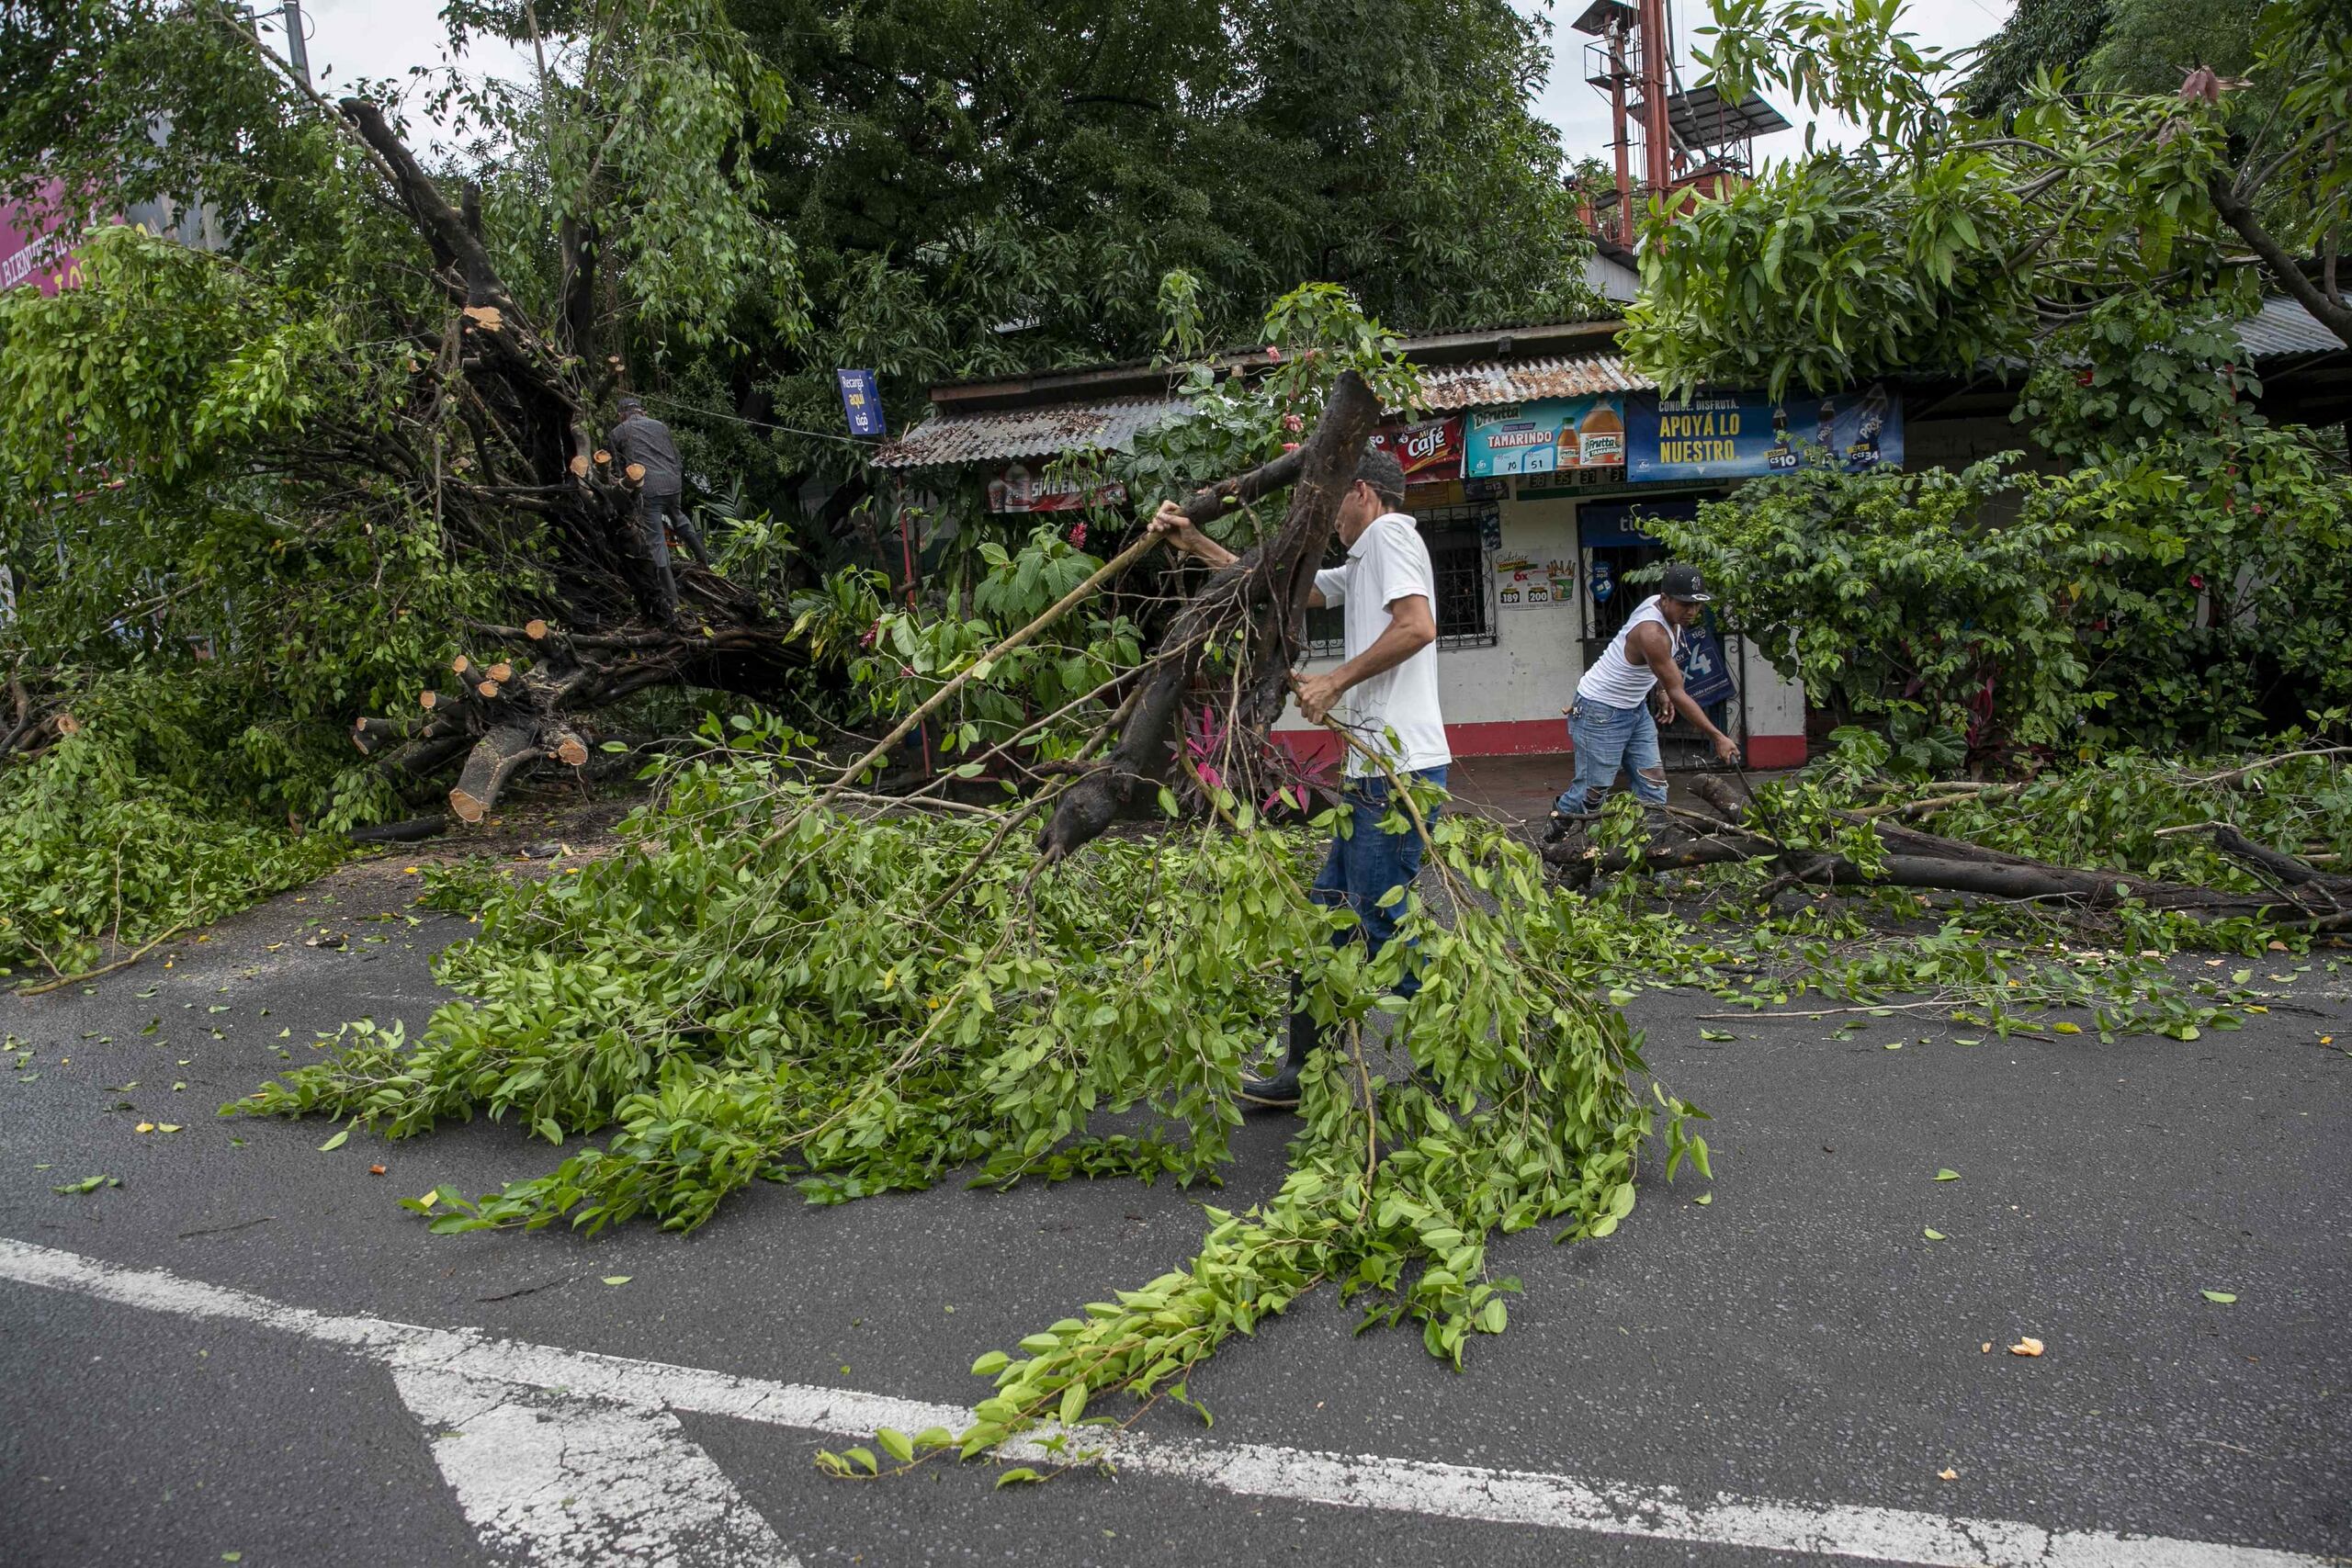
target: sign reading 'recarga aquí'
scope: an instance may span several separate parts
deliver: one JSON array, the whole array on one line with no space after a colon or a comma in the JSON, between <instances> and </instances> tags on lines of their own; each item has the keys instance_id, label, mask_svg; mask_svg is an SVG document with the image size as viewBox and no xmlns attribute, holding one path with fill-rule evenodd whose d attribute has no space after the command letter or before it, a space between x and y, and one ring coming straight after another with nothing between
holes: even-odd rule
<instances>
[{"instance_id":1,"label":"sign reading 'recarga aqu\u00ed'","mask_svg":"<svg viewBox=\"0 0 2352 1568\"><path fill-rule=\"evenodd\" d=\"M1676 400L1645 394L1628 399L1626 409L1626 479L1631 483L1754 477L1830 464L1852 473L1903 461L1903 416L1900 394L1875 384L1860 391L1816 399L1791 396L1776 403L1761 393L1701 393Z\"/></svg>"},{"instance_id":2,"label":"sign reading 'recarga aqu\u00ed'","mask_svg":"<svg viewBox=\"0 0 2352 1568\"><path fill-rule=\"evenodd\" d=\"M1617 394L1550 400L1507 407L1476 410L1466 416L1464 471L1468 477L1547 473L1566 469L1621 466L1625 460L1623 412Z\"/></svg>"}]
</instances>

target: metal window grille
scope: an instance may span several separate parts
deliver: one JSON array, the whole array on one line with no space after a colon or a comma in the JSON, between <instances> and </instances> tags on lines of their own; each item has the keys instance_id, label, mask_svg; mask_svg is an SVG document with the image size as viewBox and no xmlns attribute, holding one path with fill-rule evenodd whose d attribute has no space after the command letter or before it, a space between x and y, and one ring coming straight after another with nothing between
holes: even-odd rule
<instances>
[{"instance_id":1,"label":"metal window grille","mask_svg":"<svg viewBox=\"0 0 2352 1568\"><path fill-rule=\"evenodd\" d=\"M1435 613L1440 650L1498 645L1494 580L1483 537L1486 522L1496 515L1494 507L1475 505L1429 508L1416 515L1417 525L1430 554L1436 591ZM1337 607L1308 611L1307 631L1311 656L1338 658L1343 654L1343 612ZM1326 566L1337 566L1345 559L1345 551L1335 540Z\"/></svg>"}]
</instances>

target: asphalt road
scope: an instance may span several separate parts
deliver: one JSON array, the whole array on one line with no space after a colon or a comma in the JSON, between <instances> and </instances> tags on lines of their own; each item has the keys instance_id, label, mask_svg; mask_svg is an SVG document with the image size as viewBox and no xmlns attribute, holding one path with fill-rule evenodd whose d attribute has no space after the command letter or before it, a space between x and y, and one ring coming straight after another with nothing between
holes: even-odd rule
<instances>
[{"instance_id":1,"label":"asphalt road","mask_svg":"<svg viewBox=\"0 0 2352 1568\"><path fill-rule=\"evenodd\" d=\"M393 1201L446 1181L476 1192L548 1167L546 1146L486 1122L391 1146L363 1135L322 1153L328 1127L213 1115L347 1017L423 1022L437 1001L424 958L464 924L408 911L397 876L275 901L157 963L51 998L0 1001L0 1560L12 1565L622 1563L1773 1562L1816 1560L2284 1565L2352 1551L2352 1061L2316 1036L2352 1043L2346 976L2297 976L2290 1011L2195 1041L1885 1043L1892 1023L1840 1043L1816 1024L1739 1024L1728 1043L1698 1038L1711 998L1648 996L1634 1007L1660 1077L1714 1113L1715 1180L1651 1181L1616 1237L1563 1248L1539 1232L1496 1246L1492 1265L1526 1281L1509 1331L1452 1373L1405 1331L1354 1337L1352 1311L1312 1296L1192 1380L1216 1426L1163 1408L1140 1424L1150 1452L1118 1474L995 1493L988 1468L943 1466L886 1483L826 1481L810 1456L872 1412L971 1402L970 1359L1189 1257L1204 1201L1243 1205L1279 1179L1283 1122L1253 1122L1222 1194L1114 1183L978 1194L955 1187L821 1210L763 1185L684 1240L637 1225L590 1243L559 1233L434 1238ZM123 1183L84 1196L51 1190L96 1173ZM302 945L322 918L351 947Z\"/></svg>"}]
</instances>

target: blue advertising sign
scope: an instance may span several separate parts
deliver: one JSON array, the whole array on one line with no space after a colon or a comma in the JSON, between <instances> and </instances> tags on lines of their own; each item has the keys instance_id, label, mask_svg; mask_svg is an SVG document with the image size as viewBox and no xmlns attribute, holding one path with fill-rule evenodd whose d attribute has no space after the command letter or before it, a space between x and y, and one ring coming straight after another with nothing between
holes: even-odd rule
<instances>
[{"instance_id":1,"label":"blue advertising sign","mask_svg":"<svg viewBox=\"0 0 2352 1568\"><path fill-rule=\"evenodd\" d=\"M1866 389L1817 399L1792 395L1775 402L1760 392L1716 393L1703 391L1683 400L1644 394L1629 399L1626 409L1626 479L1631 483L1748 478L1831 463L1849 473L1901 465L1905 455L1901 394L1876 384Z\"/></svg>"},{"instance_id":2,"label":"blue advertising sign","mask_svg":"<svg viewBox=\"0 0 2352 1568\"><path fill-rule=\"evenodd\" d=\"M1689 695L1702 706L1709 706L1734 694L1736 688L1721 642L1713 627L1702 626L1685 634L1677 660Z\"/></svg>"},{"instance_id":3,"label":"blue advertising sign","mask_svg":"<svg viewBox=\"0 0 2352 1568\"><path fill-rule=\"evenodd\" d=\"M1547 473L1567 469L1619 467L1624 462L1624 418L1621 397L1613 394L1543 400L1518 405L1471 411L1464 422L1464 475L1478 479L1502 475Z\"/></svg>"},{"instance_id":4,"label":"blue advertising sign","mask_svg":"<svg viewBox=\"0 0 2352 1568\"><path fill-rule=\"evenodd\" d=\"M836 374L842 403L851 434L859 437L879 436L886 434L884 415L877 390L875 371L865 369L837 369Z\"/></svg>"}]
</instances>

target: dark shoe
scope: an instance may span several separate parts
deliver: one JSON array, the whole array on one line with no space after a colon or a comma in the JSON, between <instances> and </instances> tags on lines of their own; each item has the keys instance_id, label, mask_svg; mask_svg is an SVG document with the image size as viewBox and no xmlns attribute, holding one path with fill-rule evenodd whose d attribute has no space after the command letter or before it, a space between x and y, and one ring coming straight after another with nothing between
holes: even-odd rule
<instances>
[{"instance_id":1,"label":"dark shoe","mask_svg":"<svg viewBox=\"0 0 2352 1568\"><path fill-rule=\"evenodd\" d=\"M1270 1076L1245 1078L1237 1090L1237 1097L1247 1105L1270 1109L1295 1110L1300 1101L1300 1072L1324 1043L1323 1032L1308 1012L1298 1006L1303 986L1294 977L1286 1053L1283 1065Z\"/></svg>"},{"instance_id":2,"label":"dark shoe","mask_svg":"<svg viewBox=\"0 0 2352 1568\"><path fill-rule=\"evenodd\" d=\"M1547 844L1558 841L1573 828L1581 829L1588 828L1599 817L1596 812L1568 813L1555 808L1551 812L1544 842Z\"/></svg>"},{"instance_id":3,"label":"dark shoe","mask_svg":"<svg viewBox=\"0 0 2352 1568\"><path fill-rule=\"evenodd\" d=\"M1286 1063L1283 1068L1267 1077L1244 1079L1237 1091L1237 1098L1249 1107L1295 1111L1300 1101L1300 1068L1297 1064Z\"/></svg>"}]
</instances>

